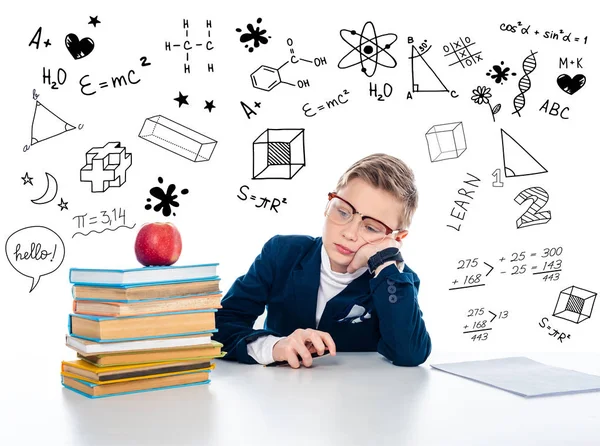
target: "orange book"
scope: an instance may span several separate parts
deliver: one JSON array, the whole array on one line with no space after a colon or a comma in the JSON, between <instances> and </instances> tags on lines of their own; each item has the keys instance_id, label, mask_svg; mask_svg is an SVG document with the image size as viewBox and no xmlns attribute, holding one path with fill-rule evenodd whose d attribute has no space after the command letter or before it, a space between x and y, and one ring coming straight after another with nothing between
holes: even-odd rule
<instances>
[{"instance_id":1,"label":"orange book","mask_svg":"<svg viewBox=\"0 0 600 446\"><path fill-rule=\"evenodd\" d=\"M73 300L73 312L77 314L82 314L103 316L116 317L162 313L195 310L213 308L217 309L221 308L220 301L223 294L208 294L210 295L192 296L181 298L135 302L108 302L92 300Z\"/></svg>"}]
</instances>

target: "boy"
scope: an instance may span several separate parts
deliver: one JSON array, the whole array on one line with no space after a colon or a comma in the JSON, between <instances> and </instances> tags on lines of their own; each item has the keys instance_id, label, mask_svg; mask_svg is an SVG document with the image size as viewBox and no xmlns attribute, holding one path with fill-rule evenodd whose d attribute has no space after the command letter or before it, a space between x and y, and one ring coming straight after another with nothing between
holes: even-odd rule
<instances>
[{"instance_id":1,"label":"boy","mask_svg":"<svg viewBox=\"0 0 600 446\"><path fill-rule=\"evenodd\" d=\"M224 344L223 350L228 352L224 358L250 364L265 364L286 360L292 368L312 365L312 353L323 354L327 348L333 356L338 351L377 351L398 366L416 366L424 362L431 352L431 342L417 302L419 277L405 265L400 253L401 244L417 206L417 194L412 170L400 160L385 154L373 154L360 160L350 167L339 180L335 192L329 193L322 237L290 235L273 237L267 242L247 273L236 280L221 302L222 308L216 314L217 333L212 338ZM263 330L253 330L253 324L267 306L267 315Z\"/></svg>"}]
</instances>

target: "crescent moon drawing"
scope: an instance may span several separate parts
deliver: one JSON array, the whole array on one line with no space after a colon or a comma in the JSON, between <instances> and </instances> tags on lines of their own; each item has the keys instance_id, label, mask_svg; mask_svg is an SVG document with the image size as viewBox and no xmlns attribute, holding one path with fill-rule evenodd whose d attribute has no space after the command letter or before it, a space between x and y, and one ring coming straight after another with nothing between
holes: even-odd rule
<instances>
[{"instance_id":1,"label":"crescent moon drawing","mask_svg":"<svg viewBox=\"0 0 600 446\"><path fill-rule=\"evenodd\" d=\"M31 201L32 203L40 205L48 203L52 201L56 196L58 191L58 187L57 180L50 174L46 172L47 182L47 188L44 194L40 197Z\"/></svg>"}]
</instances>

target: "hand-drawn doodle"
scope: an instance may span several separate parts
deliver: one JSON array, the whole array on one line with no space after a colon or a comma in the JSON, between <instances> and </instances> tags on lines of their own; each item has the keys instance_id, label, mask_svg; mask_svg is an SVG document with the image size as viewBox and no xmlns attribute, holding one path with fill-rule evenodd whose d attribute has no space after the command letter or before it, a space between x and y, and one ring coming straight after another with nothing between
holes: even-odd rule
<instances>
[{"instance_id":1,"label":"hand-drawn doodle","mask_svg":"<svg viewBox=\"0 0 600 446\"><path fill-rule=\"evenodd\" d=\"M423 56L432 47L428 47L427 50L421 53L413 44L411 56L409 58L411 61L412 85L412 93L423 92L450 92L430 65L428 63Z\"/></svg>"},{"instance_id":2,"label":"hand-drawn doodle","mask_svg":"<svg viewBox=\"0 0 600 446\"><path fill-rule=\"evenodd\" d=\"M591 316L597 293L575 286L571 286L562 290L559 295L553 314L553 316L573 322L577 324L590 318Z\"/></svg>"},{"instance_id":3,"label":"hand-drawn doodle","mask_svg":"<svg viewBox=\"0 0 600 446\"><path fill-rule=\"evenodd\" d=\"M536 52L530 50L530 54L524 60L522 65L524 74L519 81L518 85L520 92L513 100L513 103L515 110L512 114L516 114L521 118L520 112L525 106L525 93L529 90L531 86L531 82L529 76L535 69L537 64L535 57Z\"/></svg>"},{"instance_id":4,"label":"hand-drawn doodle","mask_svg":"<svg viewBox=\"0 0 600 446\"><path fill-rule=\"evenodd\" d=\"M209 113L213 111L211 110L217 107L214 104L214 100L208 101L205 100L205 105L204 109L206 109L210 112Z\"/></svg>"},{"instance_id":5,"label":"hand-drawn doodle","mask_svg":"<svg viewBox=\"0 0 600 446\"><path fill-rule=\"evenodd\" d=\"M549 331L548 335L553 337L561 343L562 343L563 339L571 339L571 334L568 334L557 329L552 327L549 325L546 326L546 323L550 320L546 317L543 317L539 323L538 322L538 327L545 328Z\"/></svg>"},{"instance_id":6,"label":"hand-drawn doodle","mask_svg":"<svg viewBox=\"0 0 600 446\"><path fill-rule=\"evenodd\" d=\"M212 24L211 20L206 20L206 24L208 36L208 40L204 43L191 43L189 40L189 22L187 19L183 19L183 28L185 31L185 40L183 44L173 44L173 47L177 48L182 47L185 51L185 61L183 65L183 69L184 73L189 74L191 73L190 52L194 47L200 47L204 45L206 50L210 51L214 49L213 42L210 40ZM207 63L208 72L214 72L214 63ZM171 51L171 43L166 40L165 45L165 51Z\"/></svg>"},{"instance_id":7,"label":"hand-drawn doodle","mask_svg":"<svg viewBox=\"0 0 600 446\"><path fill-rule=\"evenodd\" d=\"M67 208L68 202L65 202L63 198L61 198L61 202L57 205L60 207L61 211L66 210L68 210L68 206Z\"/></svg>"},{"instance_id":8,"label":"hand-drawn doodle","mask_svg":"<svg viewBox=\"0 0 600 446\"><path fill-rule=\"evenodd\" d=\"M267 208L267 204L272 201L271 205L269 210L273 210L278 213L277 207L281 204L287 204L287 201L285 197L281 200L277 198L270 199L266 197L259 197L263 201L254 207L259 208ZM241 201L245 201L249 198L243 190L245 187L248 191L250 189L248 185L244 185L240 187L240 193L244 196L236 195ZM252 194L250 196L250 200L256 200L256 196Z\"/></svg>"},{"instance_id":9,"label":"hand-drawn doodle","mask_svg":"<svg viewBox=\"0 0 600 446\"><path fill-rule=\"evenodd\" d=\"M305 165L304 129L266 129L253 143L253 179L282 179L291 180Z\"/></svg>"},{"instance_id":10,"label":"hand-drawn doodle","mask_svg":"<svg viewBox=\"0 0 600 446\"><path fill-rule=\"evenodd\" d=\"M250 119L252 114L253 115L257 115L257 113L252 108L242 101L240 101L241 106L245 113L247 118ZM255 101L254 104L255 108L260 108L261 103Z\"/></svg>"},{"instance_id":11,"label":"hand-drawn doodle","mask_svg":"<svg viewBox=\"0 0 600 446\"><path fill-rule=\"evenodd\" d=\"M449 42L449 44L443 46L443 51L445 52L444 57L454 55L457 60L449 65L450 66L460 63L463 68L473 65L482 60L481 51L472 53L469 47L476 44L468 37L463 38L459 38L459 40L454 42Z\"/></svg>"},{"instance_id":12,"label":"hand-drawn doodle","mask_svg":"<svg viewBox=\"0 0 600 446\"><path fill-rule=\"evenodd\" d=\"M49 203L55 198L58 192L58 185L57 181L54 176L46 172L47 185L46 190L39 198L31 200L32 203L40 205Z\"/></svg>"},{"instance_id":13,"label":"hand-drawn doodle","mask_svg":"<svg viewBox=\"0 0 600 446\"><path fill-rule=\"evenodd\" d=\"M425 134L428 146L429 154L431 162L439 161L456 158L466 151L467 147L462 121L452 123L442 124L432 126Z\"/></svg>"},{"instance_id":14,"label":"hand-drawn doodle","mask_svg":"<svg viewBox=\"0 0 600 446\"><path fill-rule=\"evenodd\" d=\"M36 106L32 120L31 133L31 146L38 143L75 129L75 127L63 120L38 101L36 99Z\"/></svg>"},{"instance_id":15,"label":"hand-drawn doodle","mask_svg":"<svg viewBox=\"0 0 600 446\"><path fill-rule=\"evenodd\" d=\"M76 60L83 58L90 54L94 48L94 43L92 39L88 37L86 37L80 40L76 34L71 33L66 36L65 41L65 45L72 57Z\"/></svg>"},{"instance_id":16,"label":"hand-drawn doodle","mask_svg":"<svg viewBox=\"0 0 600 446\"><path fill-rule=\"evenodd\" d=\"M475 193L477 190L471 190L467 191L464 187L462 187L456 191L459 195L459 199L454 201L455 205L450 212L450 216L457 219L463 221L467 213L468 209L464 205L470 204L473 202L465 201L463 197L469 198L471 200L475 199L470 195ZM462 181L470 187L478 188L480 185L474 184L482 180L474 175L467 172L467 175L473 178L468 180ZM447 225L445 226L450 227L458 231L460 231L462 223L455 227L451 225ZM457 206L463 211L459 211L456 207Z\"/></svg>"},{"instance_id":17,"label":"hand-drawn doodle","mask_svg":"<svg viewBox=\"0 0 600 446\"><path fill-rule=\"evenodd\" d=\"M509 134L505 130L501 129L501 135L504 171L505 178L533 175L548 172L528 151Z\"/></svg>"},{"instance_id":18,"label":"hand-drawn doodle","mask_svg":"<svg viewBox=\"0 0 600 446\"><path fill-rule=\"evenodd\" d=\"M500 30L505 32L516 33L520 32L521 35L540 37L544 39L557 40L561 40L568 43L581 41L585 44L587 44L588 36L582 38L573 36L573 40L571 40L572 32L567 32L562 29L557 33L553 31L547 31L541 32L537 29L530 33L531 25L532 24L526 25L520 21L515 25L504 23L500 24ZM558 39L562 36L562 39Z\"/></svg>"},{"instance_id":19,"label":"hand-drawn doodle","mask_svg":"<svg viewBox=\"0 0 600 446\"><path fill-rule=\"evenodd\" d=\"M510 73L510 67L503 68L504 62L502 60L500 65L493 65L493 68L489 70L486 74L488 76L495 80L496 85L497 84L503 85L503 82L507 81L509 74L514 76L518 74L515 72ZM491 73L493 69L494 74Z\"/></svg>"},{"instance_id":20,"label":"hand-drawn doodle","mask_svg":"<svg viewBox=\"0 0 600 446\"><path fill-rule=\"evenodd\" d=\"M110 79L113 89L131 85L139 84L142 81L132 76L136 75L135 70L131 69L127 72L127 75L122 74L119 76L111 76ZM96 90L91 91L87 88L93 83L85 80L91 75L85 74L79 79L80 90L83 95L88 96L96 94ZM109 88L109 80L99 82L98 85L100 89ZM141 67L149 66L152 64L147 62L147 57L140 57ZM58 73L58 82L62 85L60 81L60 68ZM56 82L54 82L53 88L54 90ZM45 76L44 81L45 83Z\"/></svg>"},{"instance_id":21,"label":"hand-drawn doodle","mask_svg":"<svg viewBox=\"0 0 600 446\"><path fill-rule=\"evenodd\" d=\"M285 63L278 68L272 68L265 65L262 65L250 75L253 87L262 90L266 91L270 91L274 88L281 83L293 86L295 85L291 83L286 82L281 79L280 70L290 61L286 61Z\"/></svg>"},{"instance_id":22,"label":"hand-drawn doodle","mask_svg":"<svg viewBox=\"0 0 600 446\"><path fill-rule=\"evenodd\" d=\"M93 233L99 234L108 231L115 231L121 228L133 229L136 225L135 222L132 226L127 226L126 221L126 210L119 207L117 213L117 208L113 208L112 211L108 211L104 210L100 211L100 215L88 216L87 213L73 217L72 220L77 219L77 229L81 229L86 227L86 216L88 226L93 226L99 224L105 227L100 231L93 229L86 233L82 232L75 232L72 237L73 239L76 235L87 236ZM121 224L115 228L112 228L113 222L118 224L119 220L123 220Z\"/></svg>"},{"instance_id":23,"label":"hand-drawn doodle","mask_svg":"<svg viewBox=\"0 0 600 446\"><path fill-rule=\"evenodd\" d=\"M243 43L253 41L253 47L249 47L249 44L245 45L245 46L251 54L255 48L259 48L260 44L266 45L271 37L272 36L263 36L267 33L266 29L261 30L260 27L256 26L256 29L250 22L247 26L248 33L243 33L240 37L240 42ZM257 25L262 22L262 18L257 18ZM236 31L241 33L243 29L239 28L236 28Z\"/></svg>"},{"instance_id":24,"label":"hand-drawn doodle","mask_svg":"<svg viewBox=\"0 0 600 446\"><path fill-rule=\"evenodd\" d=\"M110 187L121 187L126 181L126 172L132 164L132 154L127 152L125 147L121 147L120 142L108 142L102 147L94 147L86 152L86 164L80 169L80 182L91 182L91 192L96 193L104 192Z\"/></svg>"},{"instance_id":25,"label":"hand-drawn doodle","mask_svg":"<svg viewBox=\"0 0 600 446\"><path fill-rule=\"evenodd\" d=\"M493 177L494 175L495 180L492 184L493 187L502 187L505 185L504 184L501 179L501 171L500 169L496 169L492 174Z\"/></svg>"},{"instance_id":26,"label":"hand-drawn doodle","mask_svg":"<svg viewBox=\"0 0 600 446\"><path fill-rule=\"evenodd\" d=\"M331 109L339 105L346 104L349 100L344 98L350 93L348 90L344 89L342 93L338 94L337 97L330 100L326 100L324 104L319 105L316 107L318 111L322 111L326 109ZM302 108L303 113L307 117L314 117L318 112L313 110L309 103L305 103Z\"/></svg>"},{"instance_id":27,"label":"hand-drawn doodle","mask_svg":"<svg viewBox=\"0 0 600 446\"><path fill-rule=\"evenodd\" d=\"M189 105L187 99L189 95L182 95L181 91L180 93L179 91L179 96L176 98L173 99L178 102L179 105L179 109L182 105Z\"/></svg>"},{"instance_id":28,"label":"hand-drawn doodle","mask_svg":"<svg viewBox=\"0 0 600 446\"><path fill-rule=\"evenodd\" d=\"M291 58L277 68L273 68L265 65L262 65L253 72L250 76L253 87L265 91L270 91L281 83L292 86L296 85L282 80L281 74L281 70L290 62L294 65L300 62L304 62L319 67L327 64L326 57L318 57L311 61L307 59L298 57L294 53L292 38L288 38L287 43L290 48ZM299 88L310 87L309 79L299 79L296 84Z\"/></svg>"},{"instance_id":29,"label":"hand-drawn doodle","mask_svg":"<svg viewBox=\"0 0 600 446\"><path fill-rule=\"evenodd\" d=\"M28 47L32 45L33 44L35 44L36 48L36 50L39 49L39 45L41 40L42 29L41 25L36 32L28 45ZM50 39L48 39L44 42L45 48L46 48L51 45Z\"/></svg>"},{"instance_id":30,"label":"hand-drawn doodle","mask_svg":"<svg viewBox=\"0 0 600 446\"><path fill-rule=\"evenodd\" d=\"M521 205L528 200L532 200L532 202L525 212L516 220L517 228L521 228L536 225L548 223L551 219L551 211L540 211L545 205L549 199L548 193L542 187L531 187L522 191L515 197L514 201Z\"/></svg>"},{"instance_id":31,"label":"hand-drawn doodle","mask_svg":"<svg viewBox=\"0 0 600 446\"><path fill-rule=\"evenodd\" d=\"M356 30L340 29L340 36L352 49L339 61L338 68L343 69L349 68L360 64L362 72L368 77L372 77L375 73L378 66L382 66L388 68L393 68L398 64L393 56L387 51L398 38L397 34L391 33L377 35L374 25L371 21L367 21L359 34Z\"/></svg>"},{"instance_id":32,"label":"hand-drawn doodle","mask_svg":"<svg viewBox=\"0 0 600 446\"><path fill-rule=\"evenodd\" d=\"M31 293L38 284L41 277L49 274L57 270L61 265L64 259L65 251L64 243L58 234L49 228L42 226L29 226L16 231L8 237L5 246L5 251L8 261L15 270L21 274L32 279L31 287L29 292Z\"/></svg>"},{"instance_id":33,"label":"hand-drawn doodle","mask_svg":"<svg viewBox=\"0 0 600 446\"><path fill-rule=\"evenodd\" d=\"M572 78L567 74L560 74L557 79L557 83L560 89L565 92L571 95L580 90L584 86L586 81L586 77L582 74L577 74Z\"/></svg>"},{"instance_id":34,"label":"hand-drawn doodle","mask_svg":"<svg viewBox=\"0 0 600 446\"><path fill-rule=\"evenodd\" d=\"M156 204L153 209L151 204L146 204L144 209L148 210L152 209L156 212L160 212L162 208L162 214L165 216L170 216L172 211L170 207L179 207L179 203L175 200L179 196L174 194L176 187L174 184L170 184L167 189L166 192L159 186L152 187L149 192L151 195L159 200L158 204ZM190 191L187 189L182 189L180 194L185 195ZM163 178L158 176L158 181L161 185L163 182ZM151 202L151 198L147 198L147 203ZM176 215L173 211L173 216L177 216Z\"/></svg>"},{"instance_id":35,"label":"hand-drawn doodle","mask_svg":"<svg viewBox=\"0 0 600 446\"><path fill-rule=\"evenodd\" d=\"M33 181L33 177L29 177L28 172L26 172L26 174L22 177L21 178L23 181L23 185L28 184L32 185L33 187L32 179Z\"/></svg>"},{"instance_id":36,"label":"hand-drawn doodle","mask_svg":"<svg viewBox=\"0 0 600 446\"><path fill-rule=\"evenodd\" d=\"M98 16L92 17L93 16L88 16L90 17L90 21L87 23L94 26L95 29L96 27L96 25L102 23L102 22L98 20Z\"/></svg>"},{"instance_id":37,"label":"hand-drawn doodle","mask_svg":"<svg viewBox=\"0 0 600 446\"><path fill-rule=\"evenodd\" d=\"M169 119L161 115L157 115L146 119L138 136L145 140L194 162L209 161L217 143L217 141L193 130Z\"/></svg>"},{"instance_id":38,"label":"hand-drawn doodle","mask_svg":"<svg viewBox=\"0 0 600 446\"><path fill-rule=\"evenodd\" d=\"M493 107L491 106L490 101L492 96L490 87L478 86L476 89L472 90L473 94L471 98L472 101L479 105L484 104L488 105L494 121L495 123L495 114L499 113L501 108L501 104L499 103Z\"/></svg>"}]
</instances>

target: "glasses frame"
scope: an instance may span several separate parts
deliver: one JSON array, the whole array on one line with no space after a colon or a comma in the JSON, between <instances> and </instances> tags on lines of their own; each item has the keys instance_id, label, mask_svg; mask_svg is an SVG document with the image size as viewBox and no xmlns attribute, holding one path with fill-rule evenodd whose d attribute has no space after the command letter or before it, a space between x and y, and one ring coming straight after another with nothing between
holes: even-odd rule
<instances>
[{"instance_id":1,"label":"glasses frame","mask_svg":"<svg viewBox=\"0 0 600 446\"><path fill-rule=\"evenodd\" d=\"M338 198L349 206L350 206L353 212L352 217L346 224L352 222L356 213L361 217L361 221L367 218L371 219L381 224L385 227L386 231L385 236L403 231L403 229L398 229L394 230L392 229L384 223L377 219L369 216L364 215L356 210L356 208L349 202L334 192L330 192L328 195L328 208L329 204L333 198ZM326 214L327 216L327 209Z\"/></svg>"}]
</instances>

